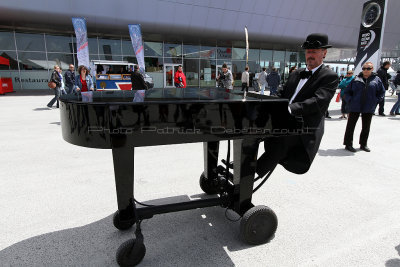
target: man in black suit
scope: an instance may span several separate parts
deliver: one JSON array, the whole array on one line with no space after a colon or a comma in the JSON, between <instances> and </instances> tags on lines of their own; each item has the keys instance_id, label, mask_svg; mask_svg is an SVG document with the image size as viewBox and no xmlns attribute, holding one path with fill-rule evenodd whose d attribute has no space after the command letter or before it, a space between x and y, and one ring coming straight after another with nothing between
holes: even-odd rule
<instances>
[{"instance_id":1,"label":"man in black suit","mask_svg":"<svg viewBox=\"0 0 400 267\"><path fill-rule=\"evenodd\" d=\"M311 165L318 150L324 131L324 118L330 102L338 86L338 75L322 63L327 53L327 48L333 47L328 42L328 36L324 34L310 34L302 46L305 51L307 69L300 69L292 72L282 90L278 91L278 97L289 99L289 113L294 116L303 116L304 126L311 132L296 136L287 136L268 138L264 141L265 153L257 160L257 167L256 171L259 176L263 176L275 168L278 163L290 172L301 174L307 172Z\"/></svg>"},{"instance_id":2,"label":"man in black suit","mask_svg":"<svg viewBox=\"0 0 400 267\"><path fill-rule=\"evenodd\" d=\"M139 66L138 65L134 65L134 72L131 73L132 90L144 90L148 89L143 77L139 70Z\"/></svg>"}]
</instances>

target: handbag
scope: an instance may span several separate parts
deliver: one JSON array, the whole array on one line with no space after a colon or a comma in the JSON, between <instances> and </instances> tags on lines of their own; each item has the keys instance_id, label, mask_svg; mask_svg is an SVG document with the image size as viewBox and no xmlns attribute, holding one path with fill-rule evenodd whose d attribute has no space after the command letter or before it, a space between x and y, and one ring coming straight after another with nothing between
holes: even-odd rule
<instances>
[{"instance_id":1,"label":"handbag","mask_svg":"<svg viewBox=\"0 0 400 267\"><path fill-rule=\"evenodd\" d=\"M337 93L336 102L340 102L340 97L341 93L339 91L338 95Z\"/></svg>"},{"instance_id":2,"label":"handbag","mask_svg":"<svg viewBox=\"0 0 400 267\"><path fill-rule=\"evenodd\" d=\"M55 89L57 85L56 84L55 82L51 81L48 82L48 87L51 89Z\"/></svg>"}]
</instances>

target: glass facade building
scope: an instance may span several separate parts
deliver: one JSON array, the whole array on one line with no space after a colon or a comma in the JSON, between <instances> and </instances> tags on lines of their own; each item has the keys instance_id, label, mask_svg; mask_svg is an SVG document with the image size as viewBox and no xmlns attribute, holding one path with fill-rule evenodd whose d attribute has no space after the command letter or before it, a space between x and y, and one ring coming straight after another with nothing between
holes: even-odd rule
<instances>
[{"instance_id":1,"label":"glass facade building","mask_svg":"<svg viewBox=\"0 0 400 267\"><path fill-rule=\"evenodd\" d=\"M153 78L156 89L168 86L171 81L168 70L173 70L178 65L182 65L186 76L188 86L195 87L206 87L215 86L215 79L222 65L226 63L232 71L235 81L235 86L241 86L241 75L246 65L246 53L245 48L241 47L179 43L144 41L144 52L146 68L146 73ZM58 35L47 33L40 33L9 31L0 31L0 55L10 60L10 66L0 65L0 76L5 77L12 77L14 89L46 89L48 79L55 64L60 66L65 71L71 63L77 66L76 43L74 35ZM304 53L300 51L252 49L249 50L248 61L250 72L257 73L264 67L268 69L276 68L283 77L287 76L289 68L294 65L301 67L305 65ZM132 63L137 63L129 36L113 38L105 38L89 35L89 48L90 60L101 60L124 61Z\"/></svg>"}]
</instances>

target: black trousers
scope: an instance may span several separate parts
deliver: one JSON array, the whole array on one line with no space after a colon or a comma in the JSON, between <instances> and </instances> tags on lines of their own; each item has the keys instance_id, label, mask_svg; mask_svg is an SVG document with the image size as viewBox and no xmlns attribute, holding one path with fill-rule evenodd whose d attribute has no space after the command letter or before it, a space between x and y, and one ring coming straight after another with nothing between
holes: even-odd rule
<instances>
[{"instance_id":1,"label":"black trousers","mask_svg":"<svg viewBox=\"0 0 400 267\"><path fill-rule=\"evenodd\" d=\"M341 109L341 113L343 114L347 114L346 107L346 101L344 99L340 99L342 100Z\"/></svg>"},{"instance_id":2,"label":"black trousers","mask_svg":"<svg viewBox=\"0 0 400 267\"><path fill-rule=\"evenodd\" d=\"M297 146L302 147L302 142L301 138L298 134L297 136L290 136L274 137L268 138L264 141L264 145L265 151L257 161L256 173L260 176L264 176L266 174L271 170L276 167L279 162L287 157L289 152L293 149L295 149Z\"/></svg>"},{"instance_id":3,"label":"black trousers","mask_svg":"<svg viewBox=\"0 0 400 267\"><path fill-rule=\"evenodd\" d=\"M378 111L379 115L384 113L385 95L383 98L379 103L379 107ZM386 94L386 91L385 92Z\"/></svg>"},{"instance_id":4,"label":"black trousers","mask_svg":"<svg viewBox=\"0 0 400 267\"><path fill-rule=\"evenodd\" d=\"M248 88L247 83L242 83L242 90L243 92L245 88L246 90L247 93L249 88L249 86Z\"/></svg>"},{"instance_id":5,"label":"black trousers","mask_svg":"<svg viewBox=\"0 0 400 267\"><path fill-rule=\"evenodd\" d=\"M350 112L348 117L346 129L344 139L344 143L342 144L352 146L353 144L353 140L354 130L357 122L360 116L360 113L356 112ZM367 146L367 142L370 130L371 121L372 119L373 113L361 113L362 119L362 128L360 136L359 143L362 146Z\"/></svg>"}]
</instances>

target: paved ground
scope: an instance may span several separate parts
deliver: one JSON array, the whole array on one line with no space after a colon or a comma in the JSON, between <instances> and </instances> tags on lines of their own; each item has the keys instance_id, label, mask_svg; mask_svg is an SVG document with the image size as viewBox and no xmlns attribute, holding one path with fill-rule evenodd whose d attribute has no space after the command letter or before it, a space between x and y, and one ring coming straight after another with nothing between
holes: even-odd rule
<instances>
[{"instance_id":1,"label":"paved ground","mask_svg":"<svg viewBox=\"0 0 400 267\"><path fill-rule=\"evenodd\" d=\"M230 222L225 217L223 208L212 208L160 215L143 223L147 253L141 265L146 266L386 266L391 267L400 266L400 166L397 161L400 145L400 117L373 117L369 143L372 153L360 152L353 154L344 150L342 144L346 121L339 119L339 104L333 102L330 108L333 119L326 120L326 132L318 154L310 171L304 175L294 175L279 167L265 186L256 193L253 203L267 205L275 211L280 222L275 237L267 244L255 247L244 245L238 238L239 222ZM62 139L59 122L59 110L44 108L51 96L32 96L11 94L0 97L0 227L0 266L116 266L115 253L119 245L133 236L133 231L119 232L112 226L112 214L117 209L111 151L91 149L72 145ZM198 185L198 178L202 170L202 144L195 144L140 148L136 152L136 190L138 200L162 199L177 196L172 200L196 198L201 191ZM395 99L388 97L386 105L386 113L391 108ZM360 128L358 124L355 135L357 140Z\"/></svg>"}]
</instances>

